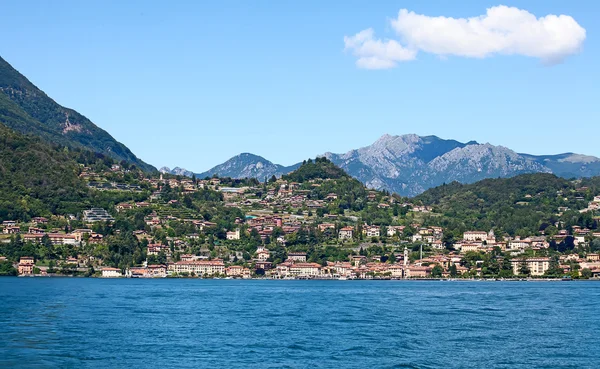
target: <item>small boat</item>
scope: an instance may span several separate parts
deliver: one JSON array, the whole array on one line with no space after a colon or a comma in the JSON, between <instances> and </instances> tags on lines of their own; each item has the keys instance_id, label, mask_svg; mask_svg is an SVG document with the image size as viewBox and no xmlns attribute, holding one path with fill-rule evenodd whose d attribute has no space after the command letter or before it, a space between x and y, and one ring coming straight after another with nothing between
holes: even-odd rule
<instances>
[{"instance_id":1,"label":"small boat","mask_svg":"<svg viewBox=\"0 0 600 369\"><path fill-rule=\"evenodd\" d=\"M341 276L337 279L340 280L347 280L347 277L343 276Z\"/></svg>"}]
</instances>

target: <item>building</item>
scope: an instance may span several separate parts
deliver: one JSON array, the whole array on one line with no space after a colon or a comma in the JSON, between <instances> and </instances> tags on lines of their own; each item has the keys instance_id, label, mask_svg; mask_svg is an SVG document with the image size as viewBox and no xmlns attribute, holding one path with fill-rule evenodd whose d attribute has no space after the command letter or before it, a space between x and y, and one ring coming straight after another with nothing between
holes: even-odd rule
<instances>
[{"instance_id":1,"label":"building","mask_svg":"<svg viewBox=\"0 0 600 369\"><path fill-rule=\"evenodd\" d=\"M208 275L223 274L225 271L225 267L222 259L215 259L213 260L204 260L184 261L180 261L169 265L168 270L169 274L174 273L180 274L183 273L193 274L200 276L204 275Z\"/></svg>"},{"instance_id":2,"label":"building","mask_svg":"<svg viewBox=\"0 0 600 369\"><path fill-rule=\"evenodd\" d=\"M288 253L288 260L295 262L306 262L306 256L307 256L305 252L292 252Z\"/></svg>"},{"instance_id":3,"label":"building","mask_svg":"<svg viewBox=\"0 0 600 369\"><path fill-rule=\"evenodd\" d=\"M280 277L309 277L319 276L321 273L321 265L316 263L299 263L285 262L277 265L277 272Z\"/></svg>"},{"instance_id":4,"label":"building","mask_svg":"<svg viewBox=\"0 0 600 369\"><path fill-rule=\"evenodd\" d=\"M404 268L403 266L398 264L394 264L388 268L388 270L391 274L391 277L394 278L402 278L404 275Z\"/></svg>"},{"instance_id":5,"label":"building","mask_svg":"<svg viewBox=\"0 0 600 369\"><path fill-rule=\"evenodd\" d=\"M9 225L4 227L3 232L5 234L15 234L20 233L20 227L15 225Z\"/></svg>"},{"instance_id":6,"label":"building","mask_svg":"<svg viewBox=\"0 0 600 369\"><path fill-rule=\"evenodd\" d=\"M270 255L270 252L265 247L261 246L259 247L258 248L256 253L257 255L257 260L261 261L265 261L269 259Z\"/></svg>"},{"instance_id":7,"label":"building","mask_svg":"<svg viewBox=\"0 0 600 369\"><path fill-rule=\"evenodd\" d=\"M32 257L21 257L18 266L18 274L21 275L31 275L33 274L34 264L34 258Z\"/></svg>"},{"instance_id":8,"label":"building","mask_svg":"<svg viewBox=\"0 0 600 369\"><path fill-rule=\"evenodd\" d=\"M102 277L105 278L116 278L121 277L123 276L120 269L116 268L106 267L104 268L102 268Z\"/></svg>"},{"instance_id":9,"label":"building","mask_svg":"<svg viewBox=\"0 0 600 369\"><path fill-rule=\"evenodd\" d=\"M387 235L390 237L397 235L398 235L403 232L403 231L405 227L403 226L389 226L387 229Z\"/></svg>"},{"instance_id":10,"label":"building","mask_svg":"<svg viewBox=\"0 0 600 369\"><path fill-rule=\"evenodd\" d=\"M169 254L170 256L170 250L169 246L165 245L157 244L148 244L148 248L147 255L159 255L161 252L168 256Z\"/></svg>"},{"instance_id":11,"label":"building","mask_svg":"<svg viewBox=\"0 0 600 369\"><path fill-rule=\"evenodd\" d=\"M477 241L486 241L488 237L488 233L483 231L467 231L469 232L464 232L463 236L463 240L472 242Z\"/></svg>"},{"instance_id":12,"label":"building","mask_svg":"<svg viewBox=\"0 0 600 369\"><path fill-rule=\"evenodd\" d=\"M40 228L33 227L29 227L28 229L28 233L33 234L44 234L45 232L45 230Z\"/></svg>"},{"instance_id":13,"label":"building","mask_svg":"<svg viewBox=\"0 0 600 369\"><path fill-rule=\"evenodd\" d=\"M339 239L342 240L348 240L353 238L353 231L354 231L353 227L344 227L340 229L339 234Z\"/></svg>"},{"instance_id":14,"label":"building","mask_svg":"<svg viewBox=\"0 0 600 369\"><path fill-rule=\"evenodd\" d=\"M377 226L369 226L365 228L364 233L365 233L367 237L379 237L380 235L380 228Z\"/></svg>"},{"instance_id":15,"label":"building","mask_svg":"<svg viewBox=\"0 0 600 369\"><path fill-rule=\"evenodd\" d=\"M44 234L46 233L29 233L22 236L23 241L41 242L43 237L47 236L50 242L54 245L78 245L79 243L76 236L72 234L52 233Z\"/></svg>"},{"instance_id":16,"label":"building","mask_svg":"<svg viewBox=\"0 0 600 369\"><path fill-rule=\"evenodd\" d=\"M226 233L226 238L229 240L239 240L240 238L240 230L239 228L234 231L230 231Z\"/></svg>"},{"instance_id":17,"label":"building","mask_svg":"<svg viewBox=\"0 0 600 369\"><path fill-rule=\"evenodd\" d=\"M586 259L589 261L600 261L600 254L596 253L589 253L588 255L587 253Z\"/></svg>"},{"instance_id":18,"label":"building","mask_svg":"<svg viewBox=\"0 0 600 369\"><path fill-rule=\"evenodd\" d=\"M324 232L329 229L335 229L335 224L331 223L321 223L323 224L318 224L317 228L318 226L319 231Z\"/></svg>"},{"instance_id":19,"label":"building","mask_svg":"<svg viewBox=\"0 0 600 369\"><path fill-rule=\"evenodd\" d=\"M92 208L89 210L84 210L83 215L83 220L87 222L108 221L113 221L114 219L105 209L99 208Z\"/></svg>"},{"instance_id":20,"label":"building","mask_svg":"<svg viewBox=\"0 0 600 369\"><path fill-rule=\"evenodd\" d=\"M226 275L229 277L239 278L243 278L246 279L251 277L251 274L250 269L237 265L232 265L226 269Z\"/></svg>"},{"instance_id":21,"label":"building","mask_svg":"<svg viewBox=\"0 0 600 369\"><path fill-rule=\"evenodd\" d=\"M527 238L523 239L519 238L521 237L517 237L514 239L509 241L508 244L508 249L513 250L523 250L531 247L531 240Z\"/></svg>"},{"instance_id":22,"label":"building","mask_svg":"<svg viewBox=\"0 0 600 369\"><path fill-rule=\"evenodd\" d=\"M445 247L442 241L440 240L436 240L431 243L432 248L436 250L443 250Z\"/></svg>"},{"instance_id":23,"label":"building","mask_svg":"<svg viewBox=\"0 0 600 369\"><path fill-rule=\"evenodd\" d=\"M431 274L432 269L431 267L421 266L410 266L406 268L405 269L405 273L404 277L407 278L425 278L430 276Z\"/></svg>"},{"instance_id":24,"label":"building","mask_svg":"<svg viewBox=\"0 0 600 369\"><path fill-rule=\"evenodd\" d=\"M167 275L167 267L164 265L148 265L146 269L147 269L146 276L148 277L155 278L166 277Z\"/></svg>"},{"instance_id":25,"label":"building","mask_svg":"<svg viewBox=\"0 0 600 369\"><path fill-rule=\"evenodd\" d=\"M477 243L465 243L461 245L460 249L460 253L465 253L474 251L475 252L481 250L481 244Z\"/></svg>"},{"instance_id":26,"label":"building","mask_svg":"<svg viewBox=\"0 0 600 369\"><path fill-rule=\"evenodd\" d=\"M544 257L540 257L538 258L516 259L511 260L513 268L513 274L517 275L521 274L521 268L523 263L526 264L531 276L542 276L549 268L550 258Z\"/></svg>"},{"instance_id":27,"label":"building","mask_svg":"<svg viewBox=\"0 0 600 369\"><path fill-rule=\"evenodd\" d=\"M201 259L199 258L201 257L191 254L181 254L180 256L180 260L183 261L193 261Z\"/></svg>"}]
</instances>

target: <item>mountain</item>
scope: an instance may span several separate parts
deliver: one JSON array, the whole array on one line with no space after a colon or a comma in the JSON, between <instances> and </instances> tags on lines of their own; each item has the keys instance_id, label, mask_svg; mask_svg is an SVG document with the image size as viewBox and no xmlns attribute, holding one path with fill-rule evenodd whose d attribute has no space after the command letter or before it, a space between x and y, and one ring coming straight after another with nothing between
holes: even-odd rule
<instances>
[{"instance_id":1,"label":"mountain","mask_svg":"<svg viewBox=\"0 0 600 369\"><path fill-rule=\"evenodd\" d=\"M486 178L507 177L529 172L550 172L550 170L532 159L524 157L505 147L473 142L463 143L453 140L446 140L433 136L422 137L413 134L398 136L384 135L372 145L342 154L325 153L325 156L370 187L378 189L385 189L407 196L414 196L429 188L454 181L469 183Z\"/></svg>"},{"instance_id":2,"label":"mountain","mask_svg":"<svg viewBox=\"0 0 600 369\"><path fill-rule=\"evenodd\" d=\"M34 85L7 62L0 57L0 122L19 132L38 136L47 141L71 147L80 147L109 156L119 161L124 160L134 164L143 170L152 171L156 169L138 158L124 145L113 138L110 134L98 127L88 119L74 110L61 106Z\"/></svg>"},{"instance_id":3,"label":"mountain","mask_svg":"<svg viewBox=\"0 0 600 369\"><path fill-rule=\"evenodd\" d=\"M412 134L399 136L384 135L372 145L343 154L326 153L325 156L370 187L378 189L386 189L408 196L415 196L429 188L454 181L465 183L472 183L486 178L509 177L526 173L552 173L564 177L578 177L600 175L600 159L593 157L574 154L565 154L545 156L538 156L518 153L505 147L473 142L463 143L453 140L446 140L433 136L422 137Z\"/></svg>"},{"instance_id":4,"label":"mountain","mask_svg":"<svg viewBox=\"0 0 600 369\"><path fill-rule=\"evenodd\" d=\"M563 153L565 154L536 156L525 154L521 154L522 156L530 158L536 161L552 171L556 175L567 178L573 178L597 176L600 172L600 159L596 157L571 153Z\"/></svg>"},{"instance_id":5,"label":"mountain","mask_svg":"<svg viewBox=\"0 0 600 369\"><path fill-rule=\"evenodd\" d=\"M215 175L220 177L243 178L256 178L261 181L274 175L277 177L290 172L299 167L300 163L292 166L286 167L271 162L259 156L248 153L242 153L217 166L205 172L196 174L197 178L209 177Z\"/></svg>"},{"instance_id":6,"label":"mountain","mask_svg":"<svg viewBox=\"0 0 600 369\"><path fill-rule=\"evenodd\" d=\"M350 151L344 154L328 153L322 155L371 188L388 190L406 196L415 196L430 188L455 181L463 183L472 183L486 178L509 177L527 173L552 173L564 178L600 176L600 158L570 153L540 156L518 153L506 147L492 145L488 143L482 144L472 141L465 143L454 140L441 139L435 136L420 136L412 134L398 136L384 135L371 145ZM265 176L286 174L299 166L284 167L252 154L242 154L207 172L202 175L214 173L238 178L245 177L255 177L262 180Z\"/></svg>"},{"instance_id":7,"label":"mountain","mask_svg":"<svg viewBox=\"0 0 600 369\"><path fill-rule=\"evenodd\" d=\"M159 172L167 174L168 174L191 177L195 174L194 173L186 169L178 167L171 169L168 167L160 167Z\"/></svg>"}]
</instances>

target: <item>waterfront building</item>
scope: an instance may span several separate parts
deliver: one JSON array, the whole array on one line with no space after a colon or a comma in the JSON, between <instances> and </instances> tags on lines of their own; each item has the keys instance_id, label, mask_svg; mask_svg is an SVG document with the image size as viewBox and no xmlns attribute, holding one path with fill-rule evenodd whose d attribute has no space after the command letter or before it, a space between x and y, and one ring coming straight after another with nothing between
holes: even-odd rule
<instances>
[{"instance_id":1,"label":"waterfront building","mask_svg":"<svg viewBox=\"0 0 600 369\"><path fill-rule=\"evenodd\" d=\"M168 273L175 273L179 274L184 273L199 275L208 275L223 274L225 271L225 266L223 260L219 259L212 260L203 260L185 261L181 261L168 265Z\"/></svg>"},{"instance_id":2,"label":"waterfront building","mask_svg":"<svg viewBox=\"0 0 600 369\"><path fill-rule=\"evenodd\" d=\"M525 263L530 272L531 276L541 276L549 269L550 258L546 257L537 257L539 258L516 259L511 260L513 268L513 273L516 275L522 274L520 270L523 263Z\"/></svg>"},{"instance_id":3,"label":"waterfront building","mask_svg":"<svg viewBox=\"0 0 600 369\"><path fill-rule=\"evenodd\" d=\"M18 274L21 275L31 275L33 274L34 264L34 258L32 257L21 257L18 266Z\"/></svg>"},{"instance_id":4,"label":"waterfront building","mask_svg":"<svg viewBox=\"0 0 600 369\"><path fill-rule=\"evenodd\" d=\"M105 278L116 278L121 277L123 276L121 270L117 268L107 267L103 268L102 269L102 277Z\"/></svg>"}]
</instances>

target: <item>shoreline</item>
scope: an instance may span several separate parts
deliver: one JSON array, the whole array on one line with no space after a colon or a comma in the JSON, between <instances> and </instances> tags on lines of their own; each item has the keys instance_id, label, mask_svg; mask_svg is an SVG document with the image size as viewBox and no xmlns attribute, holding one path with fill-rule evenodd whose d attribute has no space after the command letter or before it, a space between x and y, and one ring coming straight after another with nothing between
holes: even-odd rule
<instances>
[{"instance_id":1,"label":"shoreline","mask_svg":"<svg viewBox=\"0 0 600 369\"><path fill-rule=\"evenodd\" d=\"M51 278L55 279L60 278L93 279L108 280L161 280L165 279L172 280L224 280L247 281L338 281L342 282L355 281L384 281L407 282L423 282L427 281L450 282L585 282L600 282L600 278L580 279L546 278L506 278L498 279L492 278L488 279L484 278L478 279L473 278L469 279L457 278L411 278L407 279L395 278L373 278L369 279L359 278L346 279L334 278L244 278L232 278L210 277L206 278L194 277L172 277L168 276L164 277L96 277L74 276L50 275L21 275L17 276L0 276L0 278L6 277L23 278L40 278L44 279Z\"/></svg>"}]
</instances>

